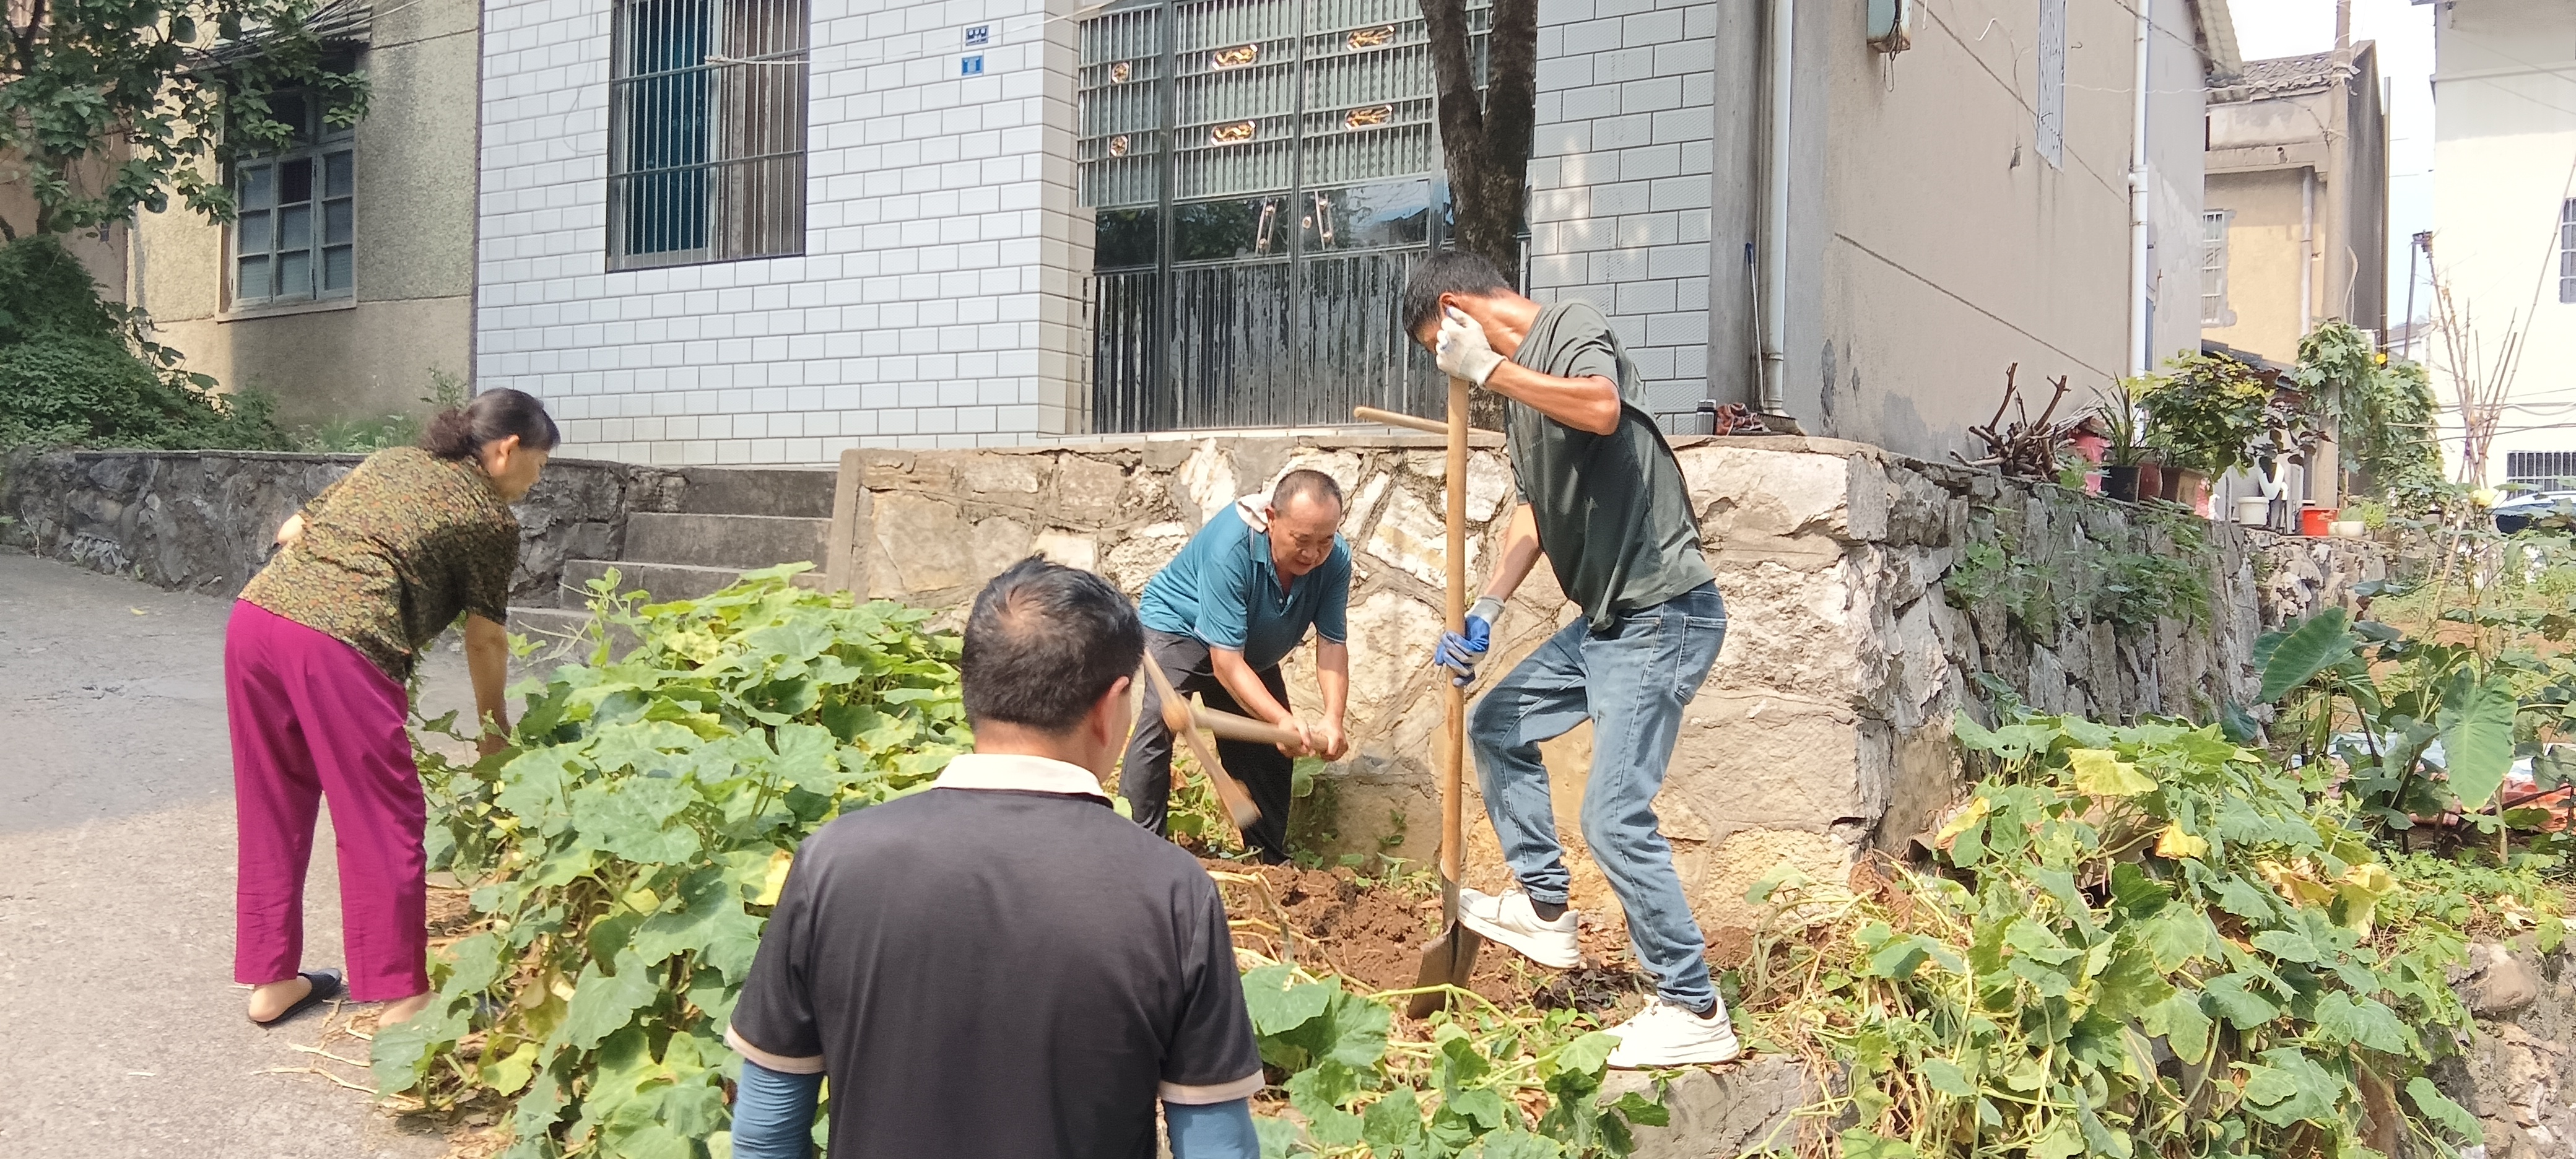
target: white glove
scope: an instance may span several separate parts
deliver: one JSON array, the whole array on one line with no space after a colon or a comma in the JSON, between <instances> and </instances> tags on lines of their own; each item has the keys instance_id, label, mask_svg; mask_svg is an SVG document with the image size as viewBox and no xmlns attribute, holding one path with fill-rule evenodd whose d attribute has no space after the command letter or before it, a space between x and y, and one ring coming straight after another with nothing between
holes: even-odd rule
<instances>
[{"instance_id":1,"label":"white glove","mask_svg":"<svg viewBox=\"0 0 2576 1159\"><path fill-rule=\"evenodd\" d=\"M1455 307L1445 309L1437 338L1435 360L1441 370L1452 377L1464 379L1482 388L1493 372L1505 360L1492 349L1481 326Z\"/></svg>"}]
</instances>

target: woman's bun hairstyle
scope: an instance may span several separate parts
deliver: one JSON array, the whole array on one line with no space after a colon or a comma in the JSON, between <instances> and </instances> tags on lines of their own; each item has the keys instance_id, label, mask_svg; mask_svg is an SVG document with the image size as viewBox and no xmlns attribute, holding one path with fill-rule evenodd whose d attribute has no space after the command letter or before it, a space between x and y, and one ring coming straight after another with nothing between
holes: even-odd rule
<instances>
[{"instance_id":1,"label":"woman's bun hairstyle","mask_svg":"<svg viewBox=\"0 0 2576 1159\"><path fill-rule=\"evenodd\" d=\"M479 393L465 407L445 409L430 419L420 445L439 458L461 460L474 457L483 445L517 435L523 447L551 452L559 443L559 430L538 399L521 391L505 388Z\"/></svg>"}]
</instances>

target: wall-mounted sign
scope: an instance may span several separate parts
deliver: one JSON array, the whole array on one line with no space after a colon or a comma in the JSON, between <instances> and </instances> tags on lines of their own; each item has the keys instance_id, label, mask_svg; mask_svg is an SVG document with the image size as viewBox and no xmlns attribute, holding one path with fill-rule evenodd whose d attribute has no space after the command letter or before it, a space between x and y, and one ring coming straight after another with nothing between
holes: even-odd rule
<instances>
[{"instance_id":1,"label":"wall-mounted sign","mask_svg":"<svg viewBox=\"0 0 2576 1159\"><path fill-rule=\"evenodd\" d=\"M989 45L991 41L991 25L976 25L965 28L964 42L967 47L979 47Z\"/></svg>"},{"instance_id":2,"label":"wall-mounted sign","mask_svg":"<svg viewBox=\"0 0 2576 1159\"><path fill-rule=\"evenodd\" d=\"M960 70L960 76L977 76L984 74L984 57L980 54L961 57Z\"/></svg>"}]
</instances>

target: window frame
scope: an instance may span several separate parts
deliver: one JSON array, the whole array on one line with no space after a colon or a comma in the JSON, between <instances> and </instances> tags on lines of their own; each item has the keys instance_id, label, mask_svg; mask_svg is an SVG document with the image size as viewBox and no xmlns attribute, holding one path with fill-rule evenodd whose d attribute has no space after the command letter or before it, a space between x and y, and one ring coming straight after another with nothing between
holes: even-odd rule
<instances>
[{"instance_id":1,"label":"window frame","mask_svg":"<svg viewBox=\"0 0 2576 1159\"><path fill-rule=\"evenodd\" d=\"M2235 211L2231 209L2203 210L2202 219L2200 274L2200 324L2205 327L2228 327L2236 324L2237 316L2229 305L2231 241L2232 221ZM2210 288L2214 276L2216 284L2215 292Z\"/></svg>"},{"instance_id":2,"label":"window frame","mask_svg":"<svg viewBox=\"0 0 2576 1159\"><path fill-rule=\"evenodd\" d=\"M2559 228L2559 286L2558 301L2562 304L2576 304L2576 197L2563 200Z\"/></svg>"},{"instance_id":3,"label":"window frame","mask_svg":"<svg viewBox=\"0 0 2576 1159\"><path fill-rule=\"evenodd\" d=\"M293 146L277 152L237 157L228 164L227 181L236 198L234 218L224 228L222 291L227 313L256 314L345 307L356 302L356 126L332 126L324 117L325 102L316 93L294 90L278 94L273 100L298 102L301 122ZM290 293L284 283L288 255L304 254L306 293ZM286 217L299 206L304 210L303 245L286 249ZM245 264L258 256L269 293L246 293ZM303 198L292 202L282 200L289 191L288 172L304 163ZM332 254L345 254L345 285L330 285ZM253 173L269 173L264 197L252 197L249 186ZM247 241L253 228L262 230L263 246L255 255ZM335 222L333 209L343 211Z\"/></svg>"},{"instance_id":4,"label":"window frame","mask_svg":"<svg viewBox=\"0 0 2576 1159\"><path fill-rule=\"evenodd\" d=\"M607 174L606 266L611 272L802 255L807 249L812 13L810 0L613 0ZM656 107L683 121L676 131L648 139L637 119L639 106ZM675 230L698 244L656 249L636 248L649 232ZM656 55L674 57L640 69L645 29L671 38ZM636 218L640 202L657 197L672 205L659 220ZM676 162L638 166L635 155L665 151L684 155ZM682 63L692 35L699 50L697 64Z\"/></svg>"}]
</instances>

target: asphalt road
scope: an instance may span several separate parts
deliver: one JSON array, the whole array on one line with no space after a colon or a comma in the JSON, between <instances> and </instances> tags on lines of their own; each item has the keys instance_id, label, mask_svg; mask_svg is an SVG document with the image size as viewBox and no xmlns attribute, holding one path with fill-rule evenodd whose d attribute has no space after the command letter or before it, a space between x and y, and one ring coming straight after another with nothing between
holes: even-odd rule
<instances>
[{"instance_id":1,"label":"asphalt road","mask_svg":"<svg viewBox=\"0 0 2576 1159\"><path fill-rule=\"evenodd\" d=\"M0 1042L0 1154L17 1159L149 1159L433 1159L446 1151L442 1138L372 1108L368 1097L311 1074L261 1073L315 1061L292 1046L318 1042L323 1026L313 1015L273 1030L252 1026L241 1013L246 991L232 984L235 830L221 680L222 636L231 601L171 592L0 549ZM320 833L306 898L308 967L339 966L341 942L332 838ZM424 695L439 706L469 703L462 660L451 639L431 664ZM334 1049L363 1058L363 1045L342 1038Z\"/></svg>"}]
</instances>

